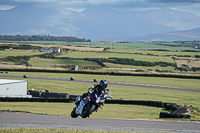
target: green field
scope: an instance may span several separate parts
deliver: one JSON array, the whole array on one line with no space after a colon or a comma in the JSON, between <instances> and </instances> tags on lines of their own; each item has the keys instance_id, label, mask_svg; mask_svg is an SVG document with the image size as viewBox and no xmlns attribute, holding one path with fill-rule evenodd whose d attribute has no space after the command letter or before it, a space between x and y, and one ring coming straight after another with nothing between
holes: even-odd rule
<instances>
[{"instance_id":1,"label":"green field","mask_svg":"<svg viewBox=\"0 0 200 133\"><path fill-rule=\"evenodd\" d=\"M187 42L185 44L181 44L180 42L175 43L159 42L136 42L126 43L108 42L74 42L56 41L10 41L8 42L19 43L23 43L28 44L32 43L37 44L54 45L61 46L68 45L75 46L92 47L114 48L115 49L148 49L146 50L155 49L164 49L174 51L179 50L177 51L188 50L198 50L191 46L195 45L194 44ZM175 47L170 47L173 46ZM169 46L170 45L172 46ZM189 46L191 47L188 47Z\"/></svg>"},{"instance_id":2,"label":"green field","mask_svg":"<svg viewBox=\"0 0 200 133\"><path fill-rule=\"evenodd\" d=\"M100 65L95 62L80 60L64 59L49 59L35 58L31 58L29 62L33 67L45 67L52 66L57 64L62 65L74 65L89 66L100 67Z\"/></svg>"},{"instance_id":3,"label":"green field","mask_svg":"<svg viewBox=\"0 0 200 133\"><path fill-rule=\"evenodd\" d=\"M27 51L23 50L25 51L0 51L0 57L3 58L7 57L8 56L29 56L36 55L40 55L44 54L44 53L37 51L39 52L33 51Z\"/></svg>"},{"instance_id":4,"label":"green field","mask_svg":"<svg viewBox=\"0 0 200 133\"><path fill-rule=\"evenodd\" d=\"M158 101L176 103L183 106L185 105L200 108L200 94L198 93L178 91L154 89L138 87L132 87L112 85L108 85L108 88L112 91L112 95L114 99L132 100ZM21 75L26 74L30 77L38 77L61 78L65 78L73 77L74 79L91 80L95 78L98 80L105 79L110 82L122 82L129 83L146 84L166 86L181 87L195 89L199 89L199 79L190 79L168 78L145 77L123 76L95 75L68 74L44 73L24 73L10 72L9 75L14 75L18 76ZM111 118L134 119L159 119L159 114L162 110L162 108L158 108L142 106L120 105L114 105L106 104L103 110L100 110L92 115L91 118ZM27 103L29 102L21 103L14 103L0 102L0 110L10 110L25 111L37 113L57 115L69 116L74 104L58 103ZM62 81L55 81L31 79L27 78L28 82L28 88L30 89L43 90L48 89L52 92L58 92L79 95L88 91L86 90L94 84L92 83L82 83ZM199 114L192 114L192 120L200 120Z\"/></svg>"},{"instance_id":5,"label":"green field","mask_svg":"<svg viewBox=\"0 0 200 133\"><path fill-rule=\"evenodd\" d=\"M197 75L199 74L200 62L200 58L193 58L196 56L200 56L200 52L184 52L181 50L189 50L198 51L198 49L194 48L196 46L195 42L184 42L186 43L179 42L175 43L161 42L139 42L127 43L105 42L75 42L53 41L38 41L23 42L19 42L7 43L1 42L0 45L9 45L11 44L16 45L20 45L22 44L26 45L30 45L40 47L49 47L58 46L62 48L62 53L55 56L56 57L68 57L72 59L59 59L61 58L54 59L50 59L46 57L36 58L32 58L29 60L22 60L19 64L31 67L31 65L34 70L34 67L43 67L64 69L62 65L77 65L81 66L82 70L93 71L94 67L98 67L103 69L94 70L97 71L109 71L102 67L101 67L103 63L106 65L106 68L117 68L119 69L114 69L110 71L118 72L135 72L132 70L126 70L129 69L135 69L135 71L143 71L145 73L179 73ZM101 64L96 63L98 62L85 61L81 60L84 58L118 58L133 59L136 61L142 61L148 64L148 62L164 62L165 64L153 66L145 66L137 65L130 65L122 63L123 65L118 62L118 64L109 63L111 60L108 62L104 62ZM7 50L8 51L0 51L0 58L1 56L0 64L4 67L10 67L7 65L12 64L13 66L17 62L12 62L8 60L3 62L3 58L10 56L28 56L46 54L46 53L39 52L36 50L32 51L20 50L15 50L11 51ZM179 71L175 70L175 67L170 66L165 63L170 63L175 64L180 68L183 66L188 66L191 68L196 68L191 70L187 69L183 71ZM177 57L173 60L172 56L183 56L181 57ZM123 71L118 70L124 67ZM28 62L30 64L24 64L24 62ZM103 48L106 48L103 53ZM169 50L167 51L161 51L163 50ZM87 66L87 69L83 68Z\"/></svg>"},{"instance_id":6,"label":"green field","mask_svg":"<svg viewBox=\"0 0 200 133\"><path fill-rule=\"evenodd\" d=\"M122 58L127 58L136 60L141 61L158 62L160 61L165 62L173 63L173 59L169 57L152 56L142 55L131 54L115 53L110 53L94 52L68 52L65 54L63 54L56 57L62 57L79 58L107 58L111 57Z\"/></svg>"},{"instance_id":7,"label":"green field","mask_svg":"<svg viewBox=\"0 0 200 133\"><path fill-rule=\"evenodd\" d=\"M11 42L16 43L33 44L42 44L49 45L64 46L64 45L88 47L100 47L105 48L122 49L139 49L148 50L163 49L173 51L194 50L199 50L194 48L195 44L190 43L192 42L187 42L183 44L179 42L175 43L161 42L136 42L126 43L108 42L74 42L56 41L8 41ZM191 47L188 47L189 46Z\"/></svg>"},{"instance_id":8,"label":"green field","mask_svg":"<svg viewBox=\"0 0 200 133\"><path fill-rule=\"evenodd\" d=\"M96 75L82 74L64 73L55 74L53 73L46 73L40 72L42 73L32 72L10 72L7 74L1 74L0 72L0 75L4 75L19 76L28 75L28 77L42 77L55 78L59 78L68 79L71 77L75 78L73 79L86 80L93 80L94 78L98 80L98 81L102 79L106 79L110 82L118 82L131 83L144 84L155 85L166 86L183 88L196 89L200 89L199 87L200 85L199 79L180 78L155 77L139 76L120 76L102 75ZM37 86L37 84L35 85L38 87L41 85ZM32 79L28 79L26 80L30 80ZM68 84L70 83L68 82L67 82ZM58 87L61 88L63 87Z\"/></svg>"},{"instance_id":9,"label":"green field","mask_svg":"<svg viewBox=\"0 0 200 133\"><path fill-rule=\"evenodd\" d=\"M150 69L154 71L157 69L162 70L174 71L175 73L174 67L170 66L166 67L154 66L153 67L149 66L139 66L127 65L119 64L107 63L103 63L109 68L121 68L122 69L123 67L123 71L127 69L125 68L130 69L145 70L143 71ZM126 70L130 72L132 71L128 70ZM114 70L109 70L112 71ZM119 69L118 71L120 71Z\"/></svg>"},{"instance_id":10,"label":"green field","mask_svg":"<svg viewBox=\"0 0 200 133\"><path fill-rule=\"evenodd\" d=\"M193 56L197 55L200 55L200 52L188 52L172 51L157 51L145 50L129 49L111 49L108 51L113 52L129 53L140 54L144 54L149 55L147 54L152 55L158 55L171 56L175 56L186 55L195 57Z\"/></svg>"}]
</instances>

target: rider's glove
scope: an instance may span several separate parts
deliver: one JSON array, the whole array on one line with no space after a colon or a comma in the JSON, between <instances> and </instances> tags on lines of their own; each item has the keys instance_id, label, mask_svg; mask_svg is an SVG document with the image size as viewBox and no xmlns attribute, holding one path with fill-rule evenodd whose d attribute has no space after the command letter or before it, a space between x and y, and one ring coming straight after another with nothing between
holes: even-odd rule
<instances>
[{"instance_id":1,"label":"rider's glove","mask_svg":"<svg viewBox=\"0 0 200 133\"><path fill-rule=\"evenodd\" d=\"M92 89L90 89L92 88L88 89L88 93L91 94L92 93Z\"/></svg>"}]
</instances>

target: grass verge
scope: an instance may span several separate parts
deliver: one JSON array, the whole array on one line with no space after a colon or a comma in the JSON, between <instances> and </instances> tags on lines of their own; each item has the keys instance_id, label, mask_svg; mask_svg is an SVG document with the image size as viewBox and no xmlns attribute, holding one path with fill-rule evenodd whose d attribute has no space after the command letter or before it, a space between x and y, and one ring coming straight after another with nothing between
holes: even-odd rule
<instances>
[{"instance_id":1,"label":"grass verge","mask_svg":"<svg viewBox=\"0 0 200 133\"><path fill-rule=\"evenodd\" d=\"M32 72L10 72L7 74L0 73L0 75L20 76L26 75L29 77L42 77L55 78L59 78L68 79L71 77L73 77L76 81L76 79L83 80L93 80L94 78L98 80L99 82L101 79L105 79L109 82L117 82L132 83L141 84L158 85L163 86L176 87L192 89L200 89L199 86L200 86L199 79L180 78L155 77L139 76L122 76L104 75L98 75L82 74L64 73L56 73ZM28 78L27 80L29 80ZM34 86L33 88L35 88Z\"/></svg>"},{"instance_id":2,"label":"grass verge","mask_svg":"<svg viewBox=\"0 0 200 133\"><path fill-rule=\"evenodd\" d=\"M33 67L45 67L52 66L57 64L66 65L74 65L74 64L78 65L89 66L100 67L100 65L95 62L80 60L64 59L49 59L35 58L31 58L29 62Z\"/></svg>"},{"instance_id":3,"label":"grass verge","mask_svg":"<svg viewBox=\"0 0 200 133\"><path fill-rule=\"evenodd\" d=\"M103 107L103 109L99 109L98 112L94 112L91 116L90 118L103 118L126 119L151 119L151 120L155 119L159 119L159 114L162 109L160 108L156 108L144 106L128 105L109 104L105 104ZM3 111L7 112L11 111L24 113L28 112L40 114L54 115L61 116L70 116L72 109L76 106L72 103L49 103L29 102L0 102L0 109Z\"/></svg>"}]
</instances>

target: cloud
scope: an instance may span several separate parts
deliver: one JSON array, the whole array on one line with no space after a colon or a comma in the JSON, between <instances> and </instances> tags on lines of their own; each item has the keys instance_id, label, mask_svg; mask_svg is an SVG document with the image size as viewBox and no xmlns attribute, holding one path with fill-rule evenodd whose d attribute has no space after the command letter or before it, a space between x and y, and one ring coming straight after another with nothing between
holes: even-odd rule
<instances>
[{"instance_id":1,"label":"cloud","mask_svg":"<svg viewBox=\"0 0 200 133\"><path fill-rule=\"evenodd\" d=\"M0 10L9 10L15 8L17 6L7 5L0 5Z\"/></svg>"},{"instance_id":2,"label":"cloud","mask_svg":"<svg viewBox=\"0 0 200 133\"><path fill-rule=\"evenodd\" d=\"M55 2L60 0L27 0L29 1L25 0L11 0L9 1L20 2Z\"/></svg>"},{"instance_id":3,"label":"cloud","mask_svg":"<svg viewBox=\"0 0 200 133\"><path fill-rule=\"evenodd\" d=\"M68 7L70 8L65 8L72 11L81 12L87 8L72 8Z\"/></svg>"},{"instance_id":4,"label":"cloud","mask_svg":"<svg viewBox=\"0 0 200 133\"><path fill-rule=\"evenodd\" d=\"M6 10L18 5L25 3L45 4L47 5L50 4L55 6L62 7L75 11L80 12L85 9L89 7L98 6L110 7L114 9L121 10L143 11L149 10L162 9L171 9L179 11L183 11L191 13L200 16L200 0L0 0L0 5L5 5L0 7L0 10Z\"/></svg>"},{"instance_id":5,"label":"cloud","mask_svg":"<svg viewBox=\"0 0 200 133\"><path fill-rule=\"evenodd\" d=\"M200 8L200 3L194 3L196 4L191 4L176 6L170 8L173 10L175 10L183 12L187 12L193 14L197 16L200 16L200 10L199 6Z\"/></svg>"},{"instance_id":6,"label":"cloud","mask_svg":"<svg viewBox=\"0 0 200 133\"><path fill-rule=\"evenodd\" d=\"M145 0L122 0L124 1L120 0L7 0L8 1L12 2L23 3L33 2L42 3L56 3L62 5L60 4L64 5L62 4L67 5L81 5L79 4L88 5L110 5L121 4L129 2L134 2L134 3L138 2L140 3L143 2L147 1ZM5 0L2 0L5 2L7 1Z\"/></svg>"}]
</instances>

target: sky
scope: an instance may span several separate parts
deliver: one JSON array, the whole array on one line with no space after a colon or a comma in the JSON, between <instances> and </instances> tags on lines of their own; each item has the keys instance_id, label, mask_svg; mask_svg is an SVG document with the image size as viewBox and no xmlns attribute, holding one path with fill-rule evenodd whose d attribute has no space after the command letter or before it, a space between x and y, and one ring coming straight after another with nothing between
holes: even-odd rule
<instances>
[{"instance_id":1,"label":"sky","mask_svg":"<svg viewBox=\"0 0 200 133\"><path fill-rule=\"evenodd\" d=\"M18 6L22 4L29 3L31 3L41 5L52 5L68 9L75 11L80 12L90 7L101 6L112 8L117 10L132 11L143 11L161 9L172 9L178 11L186 12L200 17L200 0L0 0L0 10L9 10Z\"/></svg>"}]
</instances>

